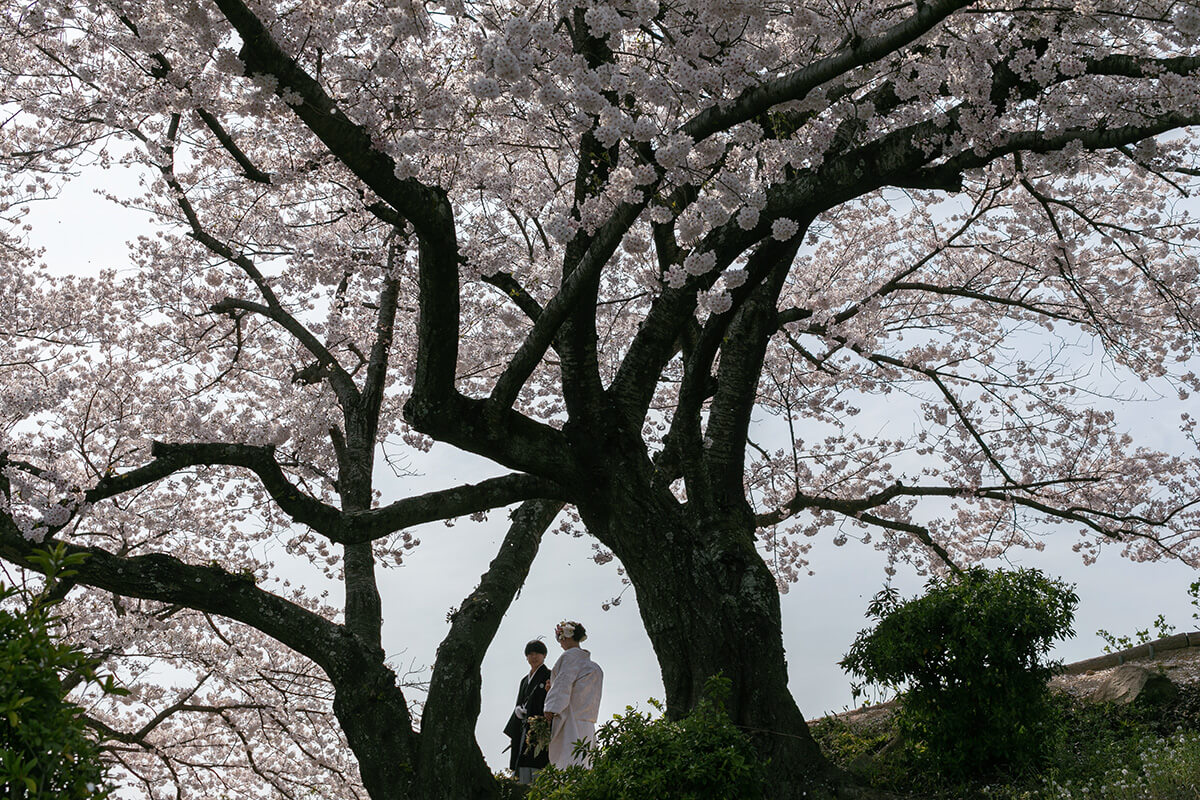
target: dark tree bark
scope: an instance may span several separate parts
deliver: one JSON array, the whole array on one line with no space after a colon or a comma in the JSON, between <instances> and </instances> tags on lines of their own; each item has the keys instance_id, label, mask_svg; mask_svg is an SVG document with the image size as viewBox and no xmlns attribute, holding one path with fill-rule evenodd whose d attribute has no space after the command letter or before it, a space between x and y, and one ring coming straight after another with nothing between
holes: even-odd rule
<instances>
[{"instance_id":1,"label":"dark tree bark","mask_svg":"<svg viewBox=\"0 0 1200 800\"><path fill-rule=\"evenodd\" d=\"M733 721L750 737L760 755L771 762L772 798L821 797L835 777L812 737L789 689L782 641L779 596L775 582L753 543L754 525L743 515L722 519L694 517L671 497L639 486L618 486L600 507L584 506L580 509L590 529L621 559L637 592L637 600L642 620L661 666L669 716L680 717L697 704L709 678L719 674L731 679L732 691L728 706Z\"/></svg>"}]
</instances>

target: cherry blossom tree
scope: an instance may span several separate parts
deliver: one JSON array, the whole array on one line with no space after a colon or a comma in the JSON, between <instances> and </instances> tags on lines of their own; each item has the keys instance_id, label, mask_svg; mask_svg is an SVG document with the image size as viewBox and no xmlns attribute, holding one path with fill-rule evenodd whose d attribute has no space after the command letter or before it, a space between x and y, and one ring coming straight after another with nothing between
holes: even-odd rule
<instances>
[{"instance_id":1,"label":"cherry blossom tree","mask_svg":"<svg viewBox=\"0 0 1200 800\"><path fill-rule=\"evenodd\" d=\"M203 0L163 3L6 3L3 73L11 116L2 131L10 216L85 161L130 160L149 170L145 197L130 200L159 217L160 232L132 243L138 274L21 291L39 324L11 330L14 369L38 374L47 389L6 400L8 506L0 556L21 564L33 538L72 538L94 555L79 582L181 611L198 632L213 614L233 619L311 659L332 685L332 706L370 796L437 796L431 776L453 777L457 798L487 792L460 722L477 709L477 656L528 566L538 534L563 502L627 573L659 659L671 714L690 709L707 677L721 671L733 680L731 712L773 764L775 797L820 791L830 777L787 686L778 596L806 567L807 537L857 538L928 569L949 569L1074 528L1085 559L1110 541L1138 559L1168 556L1198 562L1196 451L1151 452L1127 436L1080 353L1094 352L1127 383L1193 392L1200 262L1187 200L1200 177L1194 126L1200 122L1200 7L1192 0L1035 4L942 0L775 3L701 0L358 2ZM418 521L525 501L482 591L499 594L460 612L435 668L419 735L380 653L376 562L403 554L403 529ZM373 460L392 441L425 445L428 437L486 457L514 473L454 494L385 502L373 494ZM256 531L286 531L291 552L338 567L346 587L343 624L322 607L262 590ZM177 695L169 705L217 707L237 692L221 690L200 704ZM290 757L306 758L304 728L292 728ZM441 674L468 676L445 695L435 703Z\"/></svg>"}]
</instances>

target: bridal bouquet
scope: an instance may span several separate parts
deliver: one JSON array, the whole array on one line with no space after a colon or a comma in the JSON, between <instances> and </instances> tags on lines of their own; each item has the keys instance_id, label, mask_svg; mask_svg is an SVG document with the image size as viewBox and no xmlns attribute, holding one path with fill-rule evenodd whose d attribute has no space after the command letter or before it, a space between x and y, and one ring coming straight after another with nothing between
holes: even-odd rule
<instances>
[{"instance_id":1,"label":"bridal bouquet","mask_svg":"<svg viewBox=\"0 0 1200 800\"><path fill-rule=\"evenodd\" d=\"M541 715L528 718L527 725L526 743L535 757L541 754L548 746L551 736L551 721Z\"/></svg>"}]
</instances>

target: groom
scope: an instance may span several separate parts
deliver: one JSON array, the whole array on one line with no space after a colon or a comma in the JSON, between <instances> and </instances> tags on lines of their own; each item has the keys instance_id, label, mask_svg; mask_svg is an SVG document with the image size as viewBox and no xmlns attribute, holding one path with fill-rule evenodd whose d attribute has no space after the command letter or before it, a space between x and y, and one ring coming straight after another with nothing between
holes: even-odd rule
<instances>
[{"instance_id":1,"label":"groom","mask_svg":"<svg viewBox=\"0 0 1200 800\"><path fill-rule=\"evenodd\" d=\"M515 708L503 732L511 739L510 768L522 784L530 784L538 771L549 763L549 753L545 750L535 756L526 742L529 717L541 715L551 671L544 664L547 654L547 647L542 641L532 640L525 645L525 656L531 671L520 681Z\"/></svg>"}]
</instances>

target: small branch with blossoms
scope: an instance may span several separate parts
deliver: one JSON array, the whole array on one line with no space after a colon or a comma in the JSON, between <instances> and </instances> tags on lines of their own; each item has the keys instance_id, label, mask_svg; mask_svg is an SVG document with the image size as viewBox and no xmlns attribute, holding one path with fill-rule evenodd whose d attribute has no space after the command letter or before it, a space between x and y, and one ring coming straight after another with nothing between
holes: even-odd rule
<instances>
[{"instance_id":1,"label":"small branch with blossoms","mask_svg":"<svg viewBox=\"0 0 1200 800\"><path fill-rule=\"evenodd\" d=\"M784 508L756 516L756 526L761 528L776 524L802 511L819 510L836 512L861 521L910 533L929 546L948 564L953 564L929 536L928 530L914 524L880 517L869 513L869 509L881 508L900 497L971 497L1026 508L1054 519L1079 523L1111 540L1124 541L1134 538L1141 539L1159 548L1165 555L1180 556L1169 540L1171 536L1158 536L1154 530L1170 531L1169 526L1181 516L1200 506L1200 499L1188 500L1174 505L1155 516L1130 512L1108 511L1076 505L1060 505L1038 498L1036 491L1058 486L1093 485L1101 480L1095 477L1040 480L1028 483L985 487L909 486L898 481L882 491L861 498L849 499L815 495L797 492Z\"/></svg>"},{"instance_id":2,"label":"small branch with blossoms","mask_svg":"<svg viewBox=\"0 0 1200 800\"><path fill-rule=\"evenodd\" d=\"M731 103L714 105L699 114L684 125L683 131L697 141L751 119L779 104L802 100L816 88L900 49L924 35L957 11L972 5L975 0L934 0L924 3L918 3L916 13L906 20L867 40L851 40L846 48L792 72L746 90Z\"/></svg>"},{"instance_id":3,"label":"small branch with blossoms","mask_svg":"<svg viewBox=\"0 0 1200 800\"><path fill-rule=\"evenodd\" d=\"M288 104L295 113L356 176L414 225L421 237L453 249L453 217L447 214L445 195L413 178L398 179L393 159L375 147L370 134L339 111L335 102L312 76L280 46L260 19L241 0L215 0L217 6L241 37L243 45L240 55L248 74L263 73L273 76L273 92L282 98L293 101Z\"/></svg>"}]
</instances>

